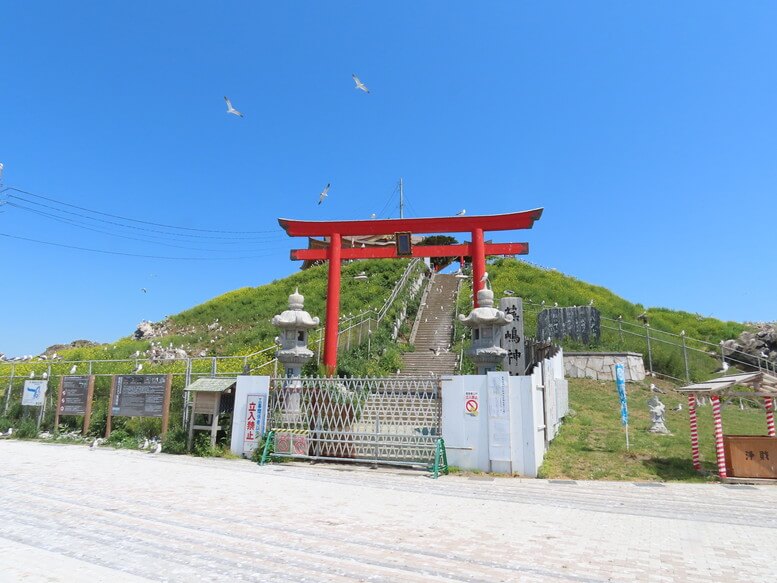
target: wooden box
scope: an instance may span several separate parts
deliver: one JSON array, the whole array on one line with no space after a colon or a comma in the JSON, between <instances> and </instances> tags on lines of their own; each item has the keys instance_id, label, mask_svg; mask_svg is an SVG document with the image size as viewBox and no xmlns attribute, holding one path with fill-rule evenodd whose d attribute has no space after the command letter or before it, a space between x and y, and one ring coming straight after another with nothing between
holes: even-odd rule
<instances>
[{"instance_id":1,"label":"wooden box","mask_svg":"<svg viewBox=\"0 0 777 583\"><path fill-rule=\"evenodd\" d=\"M764 478L777 479L777 437L757 436L724 436L724 448L726 459L726 467L728 476L746 478Z\"/></svg>"}]
</instances>

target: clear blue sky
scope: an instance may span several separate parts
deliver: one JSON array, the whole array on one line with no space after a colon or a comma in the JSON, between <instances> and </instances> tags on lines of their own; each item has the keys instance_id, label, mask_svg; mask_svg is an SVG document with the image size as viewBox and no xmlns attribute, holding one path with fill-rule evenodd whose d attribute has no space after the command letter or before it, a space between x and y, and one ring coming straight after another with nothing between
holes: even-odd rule
<instances>
[{"instance_id":1,"label":"clear blue sky","mask_svg":"<svg viewBox=\"0 0 777 583\"><path fill-rule=\"evenodd\" d=\"M293 243L278 230L276 218L365 218L382 211L400 175L405 178L410 216L498 213L544 206L545 214L534 230L494 235L493 240L530 240L532 261L608 287L632 301L739 320L776 320L774 240L777 133L777 4L766 2L403 2L6 2L1 13L0 162L5 163L4 184L82 207L156 223L217 230L266 231L250 241L178 237L102 224L101 230L202 249L231 249L244 259L213 261L165 260L100 254L0 237L2 260L0 353L37 353L50 344L84 338L107 342L130 333L141 319L157 320L232 289L263 284L299 269L287 256ZM0 215L0 233L90 248L144 255L222 257L222 252L190 250L104 235L5 204ZM373 92L369 96L354 89L350 73L357 73ZM224 94L247 116L243 119L225 114ZM330 198L318 207L317 195L331 181Z\"/></svg>"}]
</instances>

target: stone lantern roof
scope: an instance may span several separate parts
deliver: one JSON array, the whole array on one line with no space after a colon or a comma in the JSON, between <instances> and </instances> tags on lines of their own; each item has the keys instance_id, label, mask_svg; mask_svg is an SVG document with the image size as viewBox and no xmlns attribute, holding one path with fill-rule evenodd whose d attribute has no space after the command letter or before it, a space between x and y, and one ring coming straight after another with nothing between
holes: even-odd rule
<instances>
[{"instance_id":1,"label":"stone lantern roof","mask_svg":"<svg viewBox=\"0 0 777 583\"><path fill-rule=\"evenodd\" d=\"M271 321L272 325L282 329L293 329L300 330L316 328L319 324L319 318L310 316L308 312L304 310L304 296L299 293L298 288L289 297L289 310L285 310L280 314L273 317Z\"/></svg>"},{"instance_id":2,"label":"stone lantern roof","mask_svg":"<svg viewBox=\"0 0 777 583\"><path fill-rule=\"evenodd\" d=\"M472 328L491 325L496 326L501 326L513 321L513 316L493 307L494 301L494 295L492 290L484 287L477 293L479 307L473 309L471 313L467 315L460 314L459 319L463 325Z\"/></svg>"}]
</instances>

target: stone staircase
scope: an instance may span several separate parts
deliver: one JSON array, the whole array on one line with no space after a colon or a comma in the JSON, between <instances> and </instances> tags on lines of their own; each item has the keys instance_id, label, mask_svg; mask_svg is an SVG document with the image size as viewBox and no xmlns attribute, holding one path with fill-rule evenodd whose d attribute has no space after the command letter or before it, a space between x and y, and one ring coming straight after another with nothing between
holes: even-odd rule
<instances>
[{"instance_id":1,"label":"stone staircase","mask_svg":"<svg viewBox=\"0 0 777 583\"><path fill-rule=\"evenodd\" d=\"M404 376L427 376L431 373L438 375L450 375L455 372L457 361L456 353L450 352L450 347L457 292L459 281L454 275L433 274L424 299L419 309L414 329L414 335L411 341L415 347L415 351L403 353L403 363L400 374Z\"/></svg>"}]
</instances>

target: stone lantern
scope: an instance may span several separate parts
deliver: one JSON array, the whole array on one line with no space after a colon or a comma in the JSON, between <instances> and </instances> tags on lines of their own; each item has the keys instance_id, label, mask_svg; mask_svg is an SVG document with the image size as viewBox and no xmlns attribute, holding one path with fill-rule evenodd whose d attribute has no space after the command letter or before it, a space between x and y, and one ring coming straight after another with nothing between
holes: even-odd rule
<instances>
[{"instance_id":1,"label":"stone lantern","mask_svg":"<svg viewBox=\"0 0 777 583\"><path fill-rule=\"evenodd\" d=\"M276 354L277 359L284 367L284 376L291 378L300 377L302 366L314 356L313 352L307 348L308 338L308 331L319 326L319 318L310 316L308 312L304 310L304 297L297 290L289 296L289 309L272 318L271 323L281 329L280 340L280 347Z\"/></svg>"},{"instance_id":2,"label":"stone lantern","mask_svg":"<svg viewBox=\"0 0 777 583\"><path fill-rule=\"evenodd\" d=\"M459 318L462 324L472 329L472 345L467 354L477 366L478 374L485 374L490 371L495 371L498 364L502 362L507 352L500 344L500 334L503 326L512 321L513 316L493 307L494 295L492 290L485 287L477 293L479 307L473 309L471 313L465 316L460 313Z\"/></svg>"}]
</instances>

